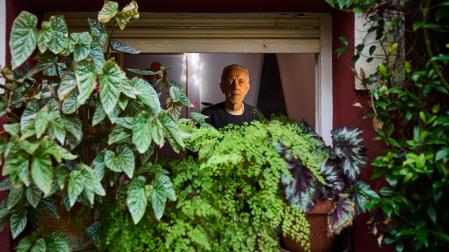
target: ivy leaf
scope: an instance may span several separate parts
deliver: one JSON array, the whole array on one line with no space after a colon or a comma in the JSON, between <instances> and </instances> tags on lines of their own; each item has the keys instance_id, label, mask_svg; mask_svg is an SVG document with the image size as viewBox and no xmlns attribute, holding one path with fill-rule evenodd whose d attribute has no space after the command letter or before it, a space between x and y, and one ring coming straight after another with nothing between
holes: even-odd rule
<instances>
[{"instance_id":1,"label":"ivy leaf","mask_svg":"<svg viewBox=\"0 0 449 252\"><path fill-rule=\"evenodd\" d=\"M47 250L46 244L44 239L43 238L39 238L35 243L33 247L32 247L30 252L46 252Z\"/></svg>"},{"instance_id":2,"label":"ivy leaf","mask_svg":"<svg viewBox=\"0 0 449 252\"><path fill-rule=\"evenodd\" d=\"M11 30L9 45L11 54L12 62L12 69L15 69L28 59L36 48L37 36L37 24L38 20L36 16L26 11L22 11L16 18L13 23Z\"/></svg>"},{"instance_id":3,"label":"ivy leaf","mask_svg":"<svg viewBox=\"0 0 449 252\"><path fill-rule=\"evenodd\" d=\"M81 61L85 59L89 56L92 40L92 38L88 32L83 32L81 33L72 33L71 32L70 37L74 43L74 49L73 54L75 62L77 62Z\"/></svg>"},{"instance_id":4,"label":"ivy leaf","mask_svg":"<svg viewBox=\"0 0 449 252\"><path fill-rule=\"evenodd\" d=\"M136 92L136 96L145 104L149 106L154 114L159 114L161 110L161 107L158 94L157 93L151 85L147 82L140 78L135 77L130 80L130 84L135 88Z\"/></svg>"},{"instance_id":5,"label":"ivy leaf","mask_svg":"<svg viewBox=\"0 0 449 252\"><path fill-rule=\"evenodd\" d=\"M26 197L28 201L33 208L36 208L38 205L43 195L41 191L33 184L33 185L27 188L26 191Z\"/></svg>"},{"instance_id":6,"label":"ivy leaf","mask_svg":"<svg viewBox=\"0 0 449 252\"><path fill-rule=\"evenodd\" d=\"M48 154L44 154L40 153L40 154L34 156L31 165L31 176L34 182L41 191L46 195L50 194L52 184L53 174L51 158Z\"/></svg>"},{"instance_id":7,"label":"ivy leaf","mask_svg":"<svg viewBox=\"0 0 449 252\"><path fill-rule=\"evenodd\" d=\"M54 232L49 235L46 239L46 251L51 252L70 252L71 250L68 238L63 234L58 232Z\"/></svg>"},{"instance_id":8,"label":"ivy leaf","mask_svg":"<svg viewBox=\"0 0 449 252\"><path fill-rule=\"evenodd\" d=\"M105 45L104 44L107 40L106 26L98 21L97 19L89 18L88 17L88 21L92 35L98 38L98 42L99 41L101 45Z\"/></svg>"},{"instance_id":9,"label":"ivy leaf","mask_svg":"<svg viewBox=\"0 0 449 252\"><path fill-rule=\"evenodd\" d=\"M57 93L58 93L58 97L60 101L63 101L71 94L72 90L76 88L77 86L77 81L74 73L70 71L66 71L62 76L61 80Z\"/></svg>"},{"instance_id":10,"label":"ivy leaf","mask_svg":"<svg viewBox=\"0 0 449 252\"><path fill-rule=\"evenodd\" d=\"M37 138L40 138L45 131L47 127L48 123L48 109L49 108L45 107L36 113L35 120L35 125L34 123Z\"/></svg>"},{"instance_id":11,"label":"ivy leaf","mask_svg":"<svg viewBox=\"0 0 449 252\"><path fill-rule=\"evenodd\" d=\"M173 102L180 103L183 105L190 107L193 105L185 94L182 88L181 88L177 86L172 86L169 91L170 95L171 99L172 97Z\"/></svg>"},{"instance_id":12,"label":"ivy leaf","mask_svg":"<svg viewBox=\"0 0 449 252\"><path fill-rule=\"evenodd\" d=\"M148 149L151 144L151 122L147 113L143 112L142 111L139 115L134 118L132 133L132 140L137 149L139 153L145 153Z\"/></svg>"},{"instance_id":13,"label":"ivy leaf","mask_svg":"<svg viewBox=\"0 0 449 252\"><path fill-rule=\"evenodd\" d=\"M339 201L335 202L334 207L328 216L328 230L330 234L339 234L345 227L350 226L355 215L355 209L354 202L352 202L350 198L346 196L347 197L341 197Z\"/></svg>"},{"instance_id":14,"label":"ivy leaf","mask_svg":"<svg viewBox=\"0 0 449 252\"><path fill-rule=\"evenodd\" d=\"M97 102L94 114L92 120L92 125L94 126L100 123L104 119L106 115L100 103Z\"/></svg>"},{"instance_id":15,"label":"ivy leaf","mask_svg":"<svg viewBox=\"0 0 449 252\"><path fill-rule=\"evenodd\" d=\"M103 69L103 73L100 77L100 99L104 110L108 115L112 113L118 101L120 93L119 87L121 83L126 80L125 74L120 68L115 61L111 59L107 61Z\"/></svg>"},{"instance_id":16,"label":"ivy leaf","mask_svg":"<svg viewBox=\"0 0 449 252\"><path fill-rule=\"evenodd\" d=\"M27 224L28 219L27 216L27 211L24 209L21 210L17 212L15 212L11 215L10 222L10 226L11 234L13 239L17 238L17 237L25 228Z\"/></svg>"},{"instance_id":17,"label":"ivy leaf","mask_svg":"<svg viewBox=\"0 0 449 252\"><path fill-rule=\"evenodd\" d=\"M49 43L48 47L53 53L57 54L61 53L64 49L64 42L66 39L67 34L68 36L68 30L63 16L61 15L55 15L57 16L53 16L50 18L51 28L51 39Z\"/></svg>"},{"instance_id":18,"label":"ivy leaf","mask_svg":"<svg viewBox=\"0 0 449 252\"><path fill-rule=\"evenodd\" d=\"M108 149L105 153L104 158L104 162L107 168L108 168L112 171L117 172L121 172L121 170L117 163L117 162L115 159L115 153L109 150Z\"/></svg>"},{"instance_id":19,"label":"ivy leaf","mask_svg":"<svg viewBox=\"0 0 449 252\"><path fill-rule=\"evenodd\" d=\"M128 188L126 201L127 205L132 217L134 224L137 224L142 218L145 212L147 204L147 200L145 192L145 178L142 176L138 176L132 180Z\"/></svg>"},{"instance_id":20,"label":"ivy leaf","mask_svg":"<svg viewBox=\"0 0 449 252\"><path fill-rule=\"evenodd\" d=\"M90 96L93 91L94 91L95 85L96 75L95 70L93 65L90 61L84 60L86 61L81 61L76 63L74 69L77 82L78 89L79 95L77 101L81 105L85 103Z\"/></svg>"},{"instance_id":21,"label":"ivy leaf","mask_svg":"<svg viewBox=\"0 0 449 252\"><path fill-rule=\"evenodd\" d=\"M102 44L99 39L100 38L94 37L93 36L92 40L90 52L90 57L92 58L96 73L99 74L101 74L105 63L106 61L105 60L103 48Z\"/></svg>"},{"instance_id":22,"label":"ivy leaf","mask_svg":"<svg viewBox=\"0 0 449 252\"><path fill-rule=\"evenodd\" d=\"M140 50L130 47L124 43L119 40L115 39L112 39L111 42L111 48L116 51L131 54L139 54L140 52Z\"/></svg>"},{"instance_id":23,"label":"ivy leaf","mask_svg":"<svg viewBox=\"0 0 449 252\"><path fill-rule=\"evenodd\" d=\"M118 3L113 1L105 1L103 6L98 15L98 20L102 23L104 24L109 22L118 12Z\"/></svg>"},{"instance_id":24,"label":"ivy leaf","mask_svg":"<svg viewBox=\"0 0 449 252\"><path fill-rule=\"evenodd\" d=\"M82 192L84 189L84 178L82 175L80 170L75 170L70 173L68 185L68 195L70 207L73 207L78 197Z\"/></svg>"}]
</instances>

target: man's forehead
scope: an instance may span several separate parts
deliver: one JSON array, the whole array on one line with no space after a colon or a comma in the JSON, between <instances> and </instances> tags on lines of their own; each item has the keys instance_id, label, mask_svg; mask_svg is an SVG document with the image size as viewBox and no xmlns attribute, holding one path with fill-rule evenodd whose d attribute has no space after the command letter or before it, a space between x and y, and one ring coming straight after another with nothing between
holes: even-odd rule
<instances>
[{"instance_id":1,"label":"man's forehead","mask_svg":"<svg viewBox=\"0 0 449 252\"><path fill-rule=\"evenodd\" d=\"M246 70L238 68L232 68L225 72L225 76L228 77L236 75L243 75L240 77L248 77L248 72Z\"/></svg>"}]
</instances>

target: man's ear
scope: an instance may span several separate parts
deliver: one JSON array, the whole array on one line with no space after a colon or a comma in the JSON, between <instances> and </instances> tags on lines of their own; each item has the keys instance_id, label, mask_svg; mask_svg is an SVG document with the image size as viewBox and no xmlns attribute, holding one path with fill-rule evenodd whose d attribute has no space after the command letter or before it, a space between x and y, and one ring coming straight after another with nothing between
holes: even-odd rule
<instances>
[{"instance_id":1,"label":"man's ear","mask_svg":"<svg viewBox=\"0 0 449 252\"><path fill-rule=\"evenodd\" d=\"M225 87L221 81L220 83L220 88L223 94L225 94Z\"/></svg>"}]
</instances>

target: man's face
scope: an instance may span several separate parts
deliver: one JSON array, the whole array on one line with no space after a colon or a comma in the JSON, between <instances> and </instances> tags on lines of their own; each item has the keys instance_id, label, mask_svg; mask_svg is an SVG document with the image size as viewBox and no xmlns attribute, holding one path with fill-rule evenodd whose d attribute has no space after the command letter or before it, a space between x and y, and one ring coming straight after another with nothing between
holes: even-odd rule
<instances>
[{"instance_id":1,"label":"man's face","mask_svg":"<svg viewBox=\"0 0 449 252\"><path fill-rule=\"evenodd\" d=\"M220 85L223 95L224 93L227 101L233 104L237 104L242 103L245 97L249 90L250 86L249 79L246 71L238 68L233 68L226 73L225 73L224 77Z\"/></svg>"}]
</instances>

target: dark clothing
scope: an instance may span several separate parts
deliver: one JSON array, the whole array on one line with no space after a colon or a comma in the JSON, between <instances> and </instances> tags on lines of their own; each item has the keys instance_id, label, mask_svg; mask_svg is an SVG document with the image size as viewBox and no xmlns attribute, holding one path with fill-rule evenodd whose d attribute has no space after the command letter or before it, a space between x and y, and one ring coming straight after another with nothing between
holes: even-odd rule
<instances>
[{"instance_id":1,"label":"dark clothing","mask_svg":"<svg viewBox=\"0 0 449 252\"><path fill-rule=\"evenodd\" d=\"M244 111L242 115L232 115L227 112L225 106L225 102L219 103L204 109L202 113L210 118L206 118L206 122L218 129L222 128L230 124L241 125L245 122L250 122L256 119L254 113L256 108L245 103L244 104Z\"/></svg>"}]
</instances>

